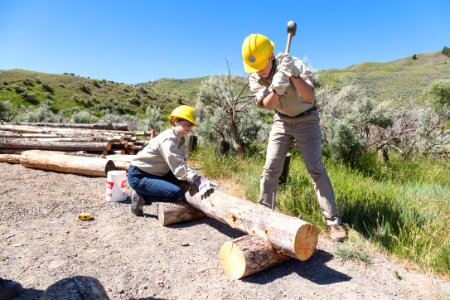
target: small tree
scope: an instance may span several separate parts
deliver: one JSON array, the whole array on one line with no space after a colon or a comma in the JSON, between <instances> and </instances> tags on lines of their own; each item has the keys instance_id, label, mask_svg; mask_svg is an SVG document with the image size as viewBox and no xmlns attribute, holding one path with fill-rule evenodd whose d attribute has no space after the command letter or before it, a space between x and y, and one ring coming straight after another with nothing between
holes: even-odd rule
<instances>
[{"instance_id":1,"label":"small tree","mask_svg":"<svg viewBox=\"0 0 450 300\"><path fill-rule=\"evenodd\" d=\"M244 78L231 75L228 62L228 74L224 76L218 76L212 77L202 82L199 94L199 104L198 102L200 117L200 135L211 141L215 141L219 145L225 149L227 145L232 145L239 155L243 155L247 144L256 140L261 129L264 128L264 123L253 103L253 97L249 95L248 83Z\"/></svg>"},{"instance_id":2,"label":"small tree","mask_svg":"<svg viewBox=\"0 0 450 300\"><path fill-rule=\"evenodd\" d=\"M416 54L415 53L412 57L413 60L417 60L418 59Z\"/></svg>"},{"instance_id":3,"label":"small tree","mask_svg":"<svg viewBox=\"0 0 450 300\"><path fill-rule=\"evenodd\" d=\"M155 130L158 132L162 132L160 131L164 130L165 124L162 118L161 108L157 106L150 105L146 107L147 123L146 125L148 130Z\"/></svg>"}]
</instances>

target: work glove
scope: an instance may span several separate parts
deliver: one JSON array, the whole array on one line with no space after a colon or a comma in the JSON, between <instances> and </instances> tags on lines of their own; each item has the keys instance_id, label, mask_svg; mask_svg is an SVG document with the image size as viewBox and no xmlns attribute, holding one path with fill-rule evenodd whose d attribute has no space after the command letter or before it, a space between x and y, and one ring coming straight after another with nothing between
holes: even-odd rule
<instances>
[{"instance_id":1,"label":"work glove","mask_svg":"<svg viewBox=\"0 0 450 300\"><path fill-rule=\"evenodd\" d=\"M208 197L214 190L211 186L211 182L209 180L202 176L199 176L194 182L194 183L198 190L201 199L204 199Z\"/></svg>"}]
</instances>

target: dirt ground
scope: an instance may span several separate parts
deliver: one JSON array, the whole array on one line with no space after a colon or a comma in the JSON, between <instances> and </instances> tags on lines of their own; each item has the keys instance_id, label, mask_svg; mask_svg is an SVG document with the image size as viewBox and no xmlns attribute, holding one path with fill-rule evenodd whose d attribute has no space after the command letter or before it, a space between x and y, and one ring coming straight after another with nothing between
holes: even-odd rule
<instances>
[{"instance_id":1,"label":"dirt ground","mask_svg":"<svg viewBox=\"0 0 450 300\"><path fill-rule=\"evenodd\" d=\"M352 261L343 261L335 257L336 245L321 235L316 253L306 262L291 260L272 268L240 280L231 281L227 278L218 258L219 249L225 242L242 234L226 225L210 219L163 227L157 220L155 204L145 207L145 217L136 217L131 214L129 201L123 203L105 202L106 179L28 169L20 165L0 163L0 277L20 281L25 290L17 299L39 299L47 288L59 280L80 275L93 277L99 280L111 299L355 299L450 299L450 282L406 268L393 262L380 254L372 254L372 264L368 265ZM82 212L90 212L95 219L89 221L80 221L77 216Z\"/></svg>"}]
</instances>

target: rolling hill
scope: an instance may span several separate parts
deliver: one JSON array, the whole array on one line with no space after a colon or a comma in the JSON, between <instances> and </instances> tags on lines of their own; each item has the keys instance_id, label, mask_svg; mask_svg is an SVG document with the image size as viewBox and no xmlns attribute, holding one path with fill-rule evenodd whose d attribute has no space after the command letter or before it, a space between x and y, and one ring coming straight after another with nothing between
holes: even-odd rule
<instances>
[{"instance_id":1,"label":"rolling hill","mask_svg":"<svg viewBox=\"0 0 450 300\"><path fill-rule=\"evenodd\" d=\"M147 82L134 85L119 83L103 79L94 79L78 76L72 73L52 74L17 69L0 71L0 102L8 101L16 107L35 107L47 105L53 113L61 113L68 117L74 112L83 111L88 111L97 116L101 116L105 111L121 115L135 115L139 118L144 117L146 107L150 105L159 106L164 114L169 113L171 109L181 104L194 105L202 81L208 77L185 79L175 79L163 78L153 82ZM450 80L450 57L436 51L403 58L386 63L366 62L353 65L343 69L330 69L317 72L317 76L322 86L339 82L346 84L359 84L366 88L371 97L381 100L393 100L398 103L408 100L410 96L418 95L440 80Z\"/></svg>"}]
</instances>

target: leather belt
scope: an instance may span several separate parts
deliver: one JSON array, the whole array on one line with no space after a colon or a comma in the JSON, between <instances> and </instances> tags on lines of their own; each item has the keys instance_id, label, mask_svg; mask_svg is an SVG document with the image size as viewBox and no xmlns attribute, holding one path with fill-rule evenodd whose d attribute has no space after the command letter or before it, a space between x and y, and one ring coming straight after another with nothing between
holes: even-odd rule
<instances>
[{"instance_id":1,"label":"leather belt","mask_svg":"<svg viewBox=\"0 0 450 300\"><path fill-rule=\"evenodd\" d=\"M291 117L283 114L277 111L277 114L283 117L290 118L295 118L302 117L308 115L312 112L317 110L316 106L314 106L301 113L295 116Z\"/></svg>"}]
</instances>

